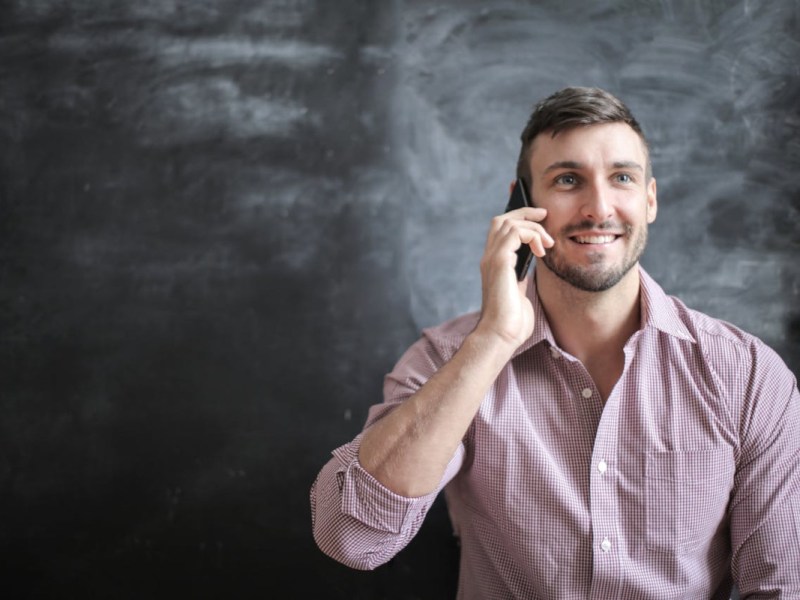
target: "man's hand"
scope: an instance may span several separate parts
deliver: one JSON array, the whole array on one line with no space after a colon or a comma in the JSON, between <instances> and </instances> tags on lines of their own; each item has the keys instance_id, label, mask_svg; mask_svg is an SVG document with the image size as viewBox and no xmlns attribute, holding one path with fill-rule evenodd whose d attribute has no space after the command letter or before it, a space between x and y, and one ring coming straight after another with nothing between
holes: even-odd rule
<instances>
[{"instance_id":1,"label":"man's hand","mask_svg":"<svg viewBox=\"0 0 800 600\"><path fill-rule=\"evenodd\" d=\"M514 267L516 263L516 250L523 244L528 244L536 257L543 257L547 248L553 247L554 241L540 223L547 215L546 209L525 207L497 216L492 220L481 264L482 286L482 304L481 317L475 332L486 336L495 336L515 349L533 333L534 322L532 305L526 296L527 278L521 282L517 281Z\"/></svg>"}]
</instances>

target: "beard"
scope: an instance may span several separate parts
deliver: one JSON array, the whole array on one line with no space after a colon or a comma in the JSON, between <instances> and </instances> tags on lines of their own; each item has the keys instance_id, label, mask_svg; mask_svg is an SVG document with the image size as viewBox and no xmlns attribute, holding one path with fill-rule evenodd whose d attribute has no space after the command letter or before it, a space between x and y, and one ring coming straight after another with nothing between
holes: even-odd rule
<instances>
[{"instance_id":1,"label":"beard","mask_svg":"<svg viewBox=\"0 0 800 600\"><path fill-rule=\"evenodd\" d=\"M544 257L539 258L551 271L561 279L582 291L597 292L605 291L615 286L638 262L646 246L648 230L646 225L636 230L629 223L621 227L624 232L622 238L628 240L629 247L619 264L608 264L608 258L604 252L594 252L588 255L589 265L570 264L558 250L558 245L548 250ZM620 231L620 226L607 222L597 225L591 222L584 222L563 228L561 238L566 240L571 232L588 229L603 230L603 229Z\"/></svg>"}]
</instances>

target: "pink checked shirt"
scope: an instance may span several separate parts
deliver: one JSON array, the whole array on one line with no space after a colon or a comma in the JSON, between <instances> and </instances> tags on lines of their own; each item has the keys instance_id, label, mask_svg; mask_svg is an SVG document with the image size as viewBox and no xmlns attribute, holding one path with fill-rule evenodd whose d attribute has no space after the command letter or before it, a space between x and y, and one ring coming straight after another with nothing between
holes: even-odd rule
<instances>
[{"instance_id":1,"label":"pink checked shirt","mask_svg":"<svg viewBox=\"0 0 800 600\"><path fill-rule=\"evenodd\" d=\"M462 542L458 598L463 599L727 599L734 580L743 598L800 598L800 397L794 377L772 349L737 328L686 308L641 271L641 329L626 342L624 372L605 405L584 365L556 345L532 284L529 289L536 317L535 331L494 382L435 493L415 499L393 494L363 470L357 459L360 437L336 450L317 478L311 494L314 535L321 549L337 560L358 569L372 569L394 557L415 535L438 492L443 488L454 527ZM451 358L478 320L474 313L429 330L405 354L385 381L385 403L371 407L367 427L417 391L441 365Z\"/></svg>"}]
</instances>

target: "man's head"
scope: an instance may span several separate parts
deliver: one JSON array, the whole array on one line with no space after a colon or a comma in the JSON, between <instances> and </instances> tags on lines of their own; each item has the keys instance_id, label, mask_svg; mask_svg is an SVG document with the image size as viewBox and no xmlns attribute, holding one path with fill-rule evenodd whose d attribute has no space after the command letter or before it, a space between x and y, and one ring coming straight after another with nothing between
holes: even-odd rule
<instances>
[{"instance_id":1,"label":"man's head","mask_svg":"<svg viewBox=\"0 0 800 600\"><path fill-rule=\"evenodd\" d=\"M577 289L598 292L612 288L630 273L638 261L646 245L648 224L654 222L657 207L655 179L651 175L649 156L641 129L627 108L618 100L602 90L583 88L569 88L555 94L538 105L523 133L518 172L528 186L532 203L547 210L547 216L541 223L556 242L539 261L545 269Z\"/></svg>"},{"instance_id":2,"label":"man's head","mask_svg":"<svg viewBox=\"0 0 800 600\"><path fill-rule=\"evenodd\" d=\"M521 135L521 148L517 166L517 176L522 178L530 186L531 182L530 161L530 152L533 141L539 134L546 133L554 137L563 131L576 127L608 123L624 123L630 126L640 137L648 158L647 165L647 178L653 177L647 142L640 126L626 105L610 93L599 88L579 87L569 87L556 92L536 105Z\"/></svg>"}]
</instances>

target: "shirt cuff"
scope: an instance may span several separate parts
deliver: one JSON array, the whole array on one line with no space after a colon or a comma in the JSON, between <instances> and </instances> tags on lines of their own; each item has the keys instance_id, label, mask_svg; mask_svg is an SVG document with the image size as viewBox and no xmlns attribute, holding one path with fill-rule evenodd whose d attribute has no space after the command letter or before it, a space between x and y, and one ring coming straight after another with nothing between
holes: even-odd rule
<instances>
[{"instance_id":1,"label":"shirt cuff","mask_svg":"<svg viewBox=\"0 0 800 600\"><path fill-rule=\"evenodd\" d=\"M396 494L384 486L365 470L358 461L358 456L362 435L359 435L355 440L333 451L334 456L340 461L340 468L336 475L340 478L341 494L341 509L343 513L376 530L396 534L413 524L419 516L423 516L438 495L438 489L424 496L409 498Z\"/></svg>"}]
</instances>

